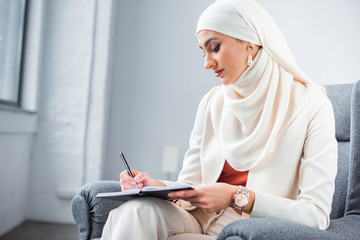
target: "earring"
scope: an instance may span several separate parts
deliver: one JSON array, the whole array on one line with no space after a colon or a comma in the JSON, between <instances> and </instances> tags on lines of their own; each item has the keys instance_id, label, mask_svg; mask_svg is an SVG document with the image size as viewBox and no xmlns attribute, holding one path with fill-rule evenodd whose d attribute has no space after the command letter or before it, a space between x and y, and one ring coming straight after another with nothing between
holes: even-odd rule
<instances>
[{"instance_id":1,"label":"earring","mask_svg":"<svg viewBox=\"0 0 360 240\"><path fill-rule=\"evenodd\" d=\"M249 55L247 64L250 66L251 64L252 66L253 61L252 57L250 56L252 55ZM254 49L253 46L249 45L251 46L248 46L249 51L250 49L253 50Z\"/></svg>"},{"instance_id":2,"label":"earring","mask_svg":"<svg viewBox=\"0 0 360 240\"><path fill-rule=\"evenodd\" d=\"M249 66L252 65L253 61L252 56L251 58L251 54L248 58L248 62L247 63Z\"/></svg>"}]
</instances>

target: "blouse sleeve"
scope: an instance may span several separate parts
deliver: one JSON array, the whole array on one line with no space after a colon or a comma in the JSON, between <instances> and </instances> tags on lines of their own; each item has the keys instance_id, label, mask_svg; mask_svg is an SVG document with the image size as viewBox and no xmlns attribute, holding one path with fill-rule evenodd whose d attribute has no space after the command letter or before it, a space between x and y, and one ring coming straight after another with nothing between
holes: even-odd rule
<instances>
[{"instance_id":1,"label":"blouse sleeve","mask_svg":"<svg viewBox=\"0 0 360 240\"><path fill-rule=\"evenodd\" d=\"M337 142L335 136L335 124L332 106L328 98L321 95L319 97L315 97L309 102L308 109L308 126L301 160L299 170L299 194L295 200L279 197L259 192L255 192L255 201L251 217L259 217L280 218L303 224L325 230L329 226L332 198L335 187L335 179L337 171Z\"/></svg>"}]
</instances>

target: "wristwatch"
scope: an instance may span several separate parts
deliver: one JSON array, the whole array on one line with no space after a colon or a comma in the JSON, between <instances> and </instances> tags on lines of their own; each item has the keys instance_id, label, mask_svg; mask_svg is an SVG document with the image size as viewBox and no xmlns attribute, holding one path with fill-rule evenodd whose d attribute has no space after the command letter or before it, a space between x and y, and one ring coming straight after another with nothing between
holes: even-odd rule
<instances>
[{"instance_id":1,"label":"wristwatch","mask_svg":"<svg viewBox=\"0 0 360 240\"><path fill-rule=\"evenodd\" d=\"M238 192L233 196L234 201L234 205L233 206L236 210L240 210L241 211L246 207L249 202L249 193L247 188L240 185L239 188Z\"/></svg>"}]
</instances>

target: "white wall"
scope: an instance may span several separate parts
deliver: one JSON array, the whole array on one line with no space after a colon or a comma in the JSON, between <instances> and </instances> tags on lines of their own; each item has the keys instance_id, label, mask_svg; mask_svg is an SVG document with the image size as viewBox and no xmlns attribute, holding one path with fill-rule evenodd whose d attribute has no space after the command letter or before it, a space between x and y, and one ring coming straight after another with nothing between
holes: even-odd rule
<instances>
[{"instance_id":1,"label":"white wall","mask_svg":"<svg viewBox=\"0 0 360 240\"><path fill-rule=\"evenodd\" d=\"M180 149L179 164L187 148L190 134L199 100L212 86L219 83L212 73L203 70L203 59L194 34L198 18L203 10L214 1L198 0L169 1L165 0L141 1L124 0L117 7L117 33L115 37L116 46L115 50L112 94L107 155L105 166L104 178L118 180L118 175L124 168L117 155L120 150L125 152L132 168L147 172L158 178L165 178L165 174L161 172L162 149L164 145L176 146ZM360 79L360 68L359 64L360 48L356 43L360 41L360 30L355 25L360 22L360 2L355 0L349 1L332 0L326 1L299 0L295 1L282 0L258 1L272 14L289 43L300 67L318 84L329 84L353 82Z\"/></svg>"},{"instance_id":2,"label":"white wall","mask_svg":"<svg viewBox=\"0 0 360 240\"><path fill-rule=\"evenodd\" d=\"M27 34L27 44L32 47L26 48L25 71L23 78L22 95L21 108L0 105L0 190L1 194L0 215L0 236L23 221L27 218L27 214L29 190L29 172L34 139L37 127L37 116L35 112L36 106L37 81L39 74L39 67L41 51L39 47L41 40L42 26L41 22L43 14L42 10L44 5L42 0L36 0L31 2L29 9Z\"/></svg>"},{"instance_id":3,"label":"white wall","mask_svg":"<svg viewBox=\"0 0 360 240\"><path fill-rule=\"evenodd\" d=\"M39 119L37 135L35 139L34 148L30 169L30 184L28 217L32 219L54 221L69 221L71 217L69 209L69 201L58 199L57 191L60 186L69 186L78 187L81 183L84 129L87 99L87 89L90 70L91 54L91 43L93 11L93 4L81 4L69 1L49 1L46 7L44 33L43 59L38 112Z\"/></svg>"},{"instance_id":4,"label":"white wall","mask_svg":"<svg viewBox=\"0 0 360 240\"><path fill-rule=\"evenodd\" d=\"M21 222L26 218L28 195L29 165L32 148L32 144L34 137L34 133L36 129L36 114L3 109L5 108L0 108L0 180L1 203L0 206L0 235L19 224Z\"/></svg>"},{"instance_id":5,"label":"white wall","mask_svg":"<svg viewBox=\"0 0 360 240\"><path fill-rule=\"evenodd\" d=\"M114 1L110 0L47 1L33 0L30 5L30 20L28 29L23 94L22 108L37 112L31 112L0 106L0 188L2 200L0 206L0 236L26 219L45 221L74 223L71 213L70 200L83 184L100 179L105 143L109 89L112 24Z\"/></svg>"},{"instance_id":6,"label":"white wall","mask_svg":"<svg viewBox=\"0 0 360 240\"><path fill-rule=\"evenodd\" d=\"M165 174L160 172L163 146L167 145L179 147L179 162L188 146L188 139L192 126L198 104L201 98L216 82L210 73L203 71L202 52L199 48L195 36L196 20L209 1L200 0L194 1L169 1L165 0L147 1L133 1L129 0L119 2L117 10L117 33L115 37L115 46L109 129L108 148L105 166L104 178L119 180L118 174L125 168L118 157L117 151L123 151L132 168L148 172L159 178L165 178Z\"/></svg>"},{"instance_id":7,"label":"white wall","mask_svg":"<svg viewBox=\"0 0 360 240\"><path fill-rule=\"evenodd\" d=\"M322 0L318 1L306 0L286 1L288 0L258 0L269 12L283 33L288 42L299 65L316 83L321 84L352 83L360 79L360 48L358 43L360 42L360 27L359 29L360 17L359 13L360 7L360 1L356 0L349 0L345 1L337 0Z\"/></svg>"},{"instance_id":8,"label":"white wall","mask_svg":"<svg viewBox=\"0 0 360 240\"><path fill-rule=\"evenodd\" d=\"M112 7L113 1L64 0L64 1L47 1L44 31L41 83L39 99L38 116L38 129L34 144L34 150L30 167L30 187L27 218L35 220L58 222L73 222L70 206L70 200L83 184L100 179L101 167L105 144L107 107L108 103L108 79L111 31Z\"/></svg>"}]
</instances>

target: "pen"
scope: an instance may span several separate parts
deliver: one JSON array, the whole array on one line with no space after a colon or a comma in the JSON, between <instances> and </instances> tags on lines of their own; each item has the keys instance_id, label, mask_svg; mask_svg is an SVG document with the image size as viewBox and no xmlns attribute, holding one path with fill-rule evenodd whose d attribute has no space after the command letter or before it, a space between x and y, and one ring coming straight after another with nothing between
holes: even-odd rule
<instances>
[{"instance_id":1,"label":"pen","mask_svg":"<svg viewBox=\"0 0 360 240\"><path fill-rule=\"evenodd\" d=\"M119 152L119 154L122 160L129 175L133 178L134 178L134 177L127 162L123 153L121 152ZM138 188L136 184L135 183L135 187Z\"/></svg>"}]
</instances>

